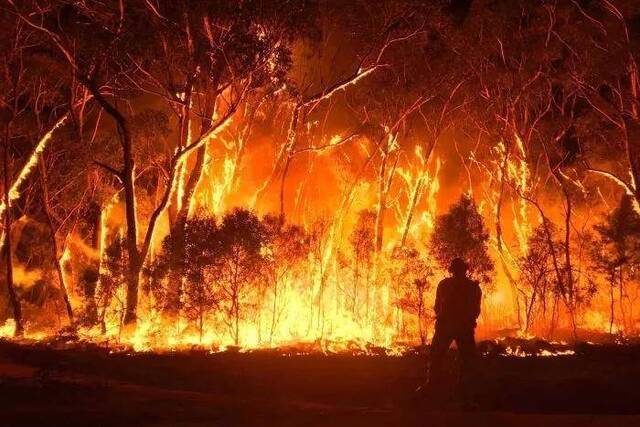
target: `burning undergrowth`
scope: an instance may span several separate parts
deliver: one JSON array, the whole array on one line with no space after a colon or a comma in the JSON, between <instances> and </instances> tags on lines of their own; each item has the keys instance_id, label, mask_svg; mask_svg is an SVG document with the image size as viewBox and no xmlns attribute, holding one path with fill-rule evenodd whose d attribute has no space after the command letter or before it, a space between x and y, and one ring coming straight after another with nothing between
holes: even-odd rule
<instances>
[{"instance_id":1,"label":"burning undergrowth","mask_svg":"<svg viewBox=\"0 0 640 427\"><path fill-rule=\"evenodd\" d=\"M12 338L2 338L3 341L20 345L58 350L95 351L113 354L128 354L132 355L148 353L159 354L225 354L269 355L280 357L298 357L322 355L327 356L399 357L428 356L430 346L417 346L409 344L398 344L387 348L357 341L332 341L328 340L307 342L299 342L267 348L244 348L232 345L224 346L215 345L183 344L170 347L136 349L133 345L112 340L99 341L80 337L73 333L61 333L54 336L16 339ZM548 357L573 356L588 348L596 348L607 344L584 343L577 345L571 345L565 342L551 342L536 338L503 337L490 340L483 340L478 343L478 353L486 357Z\"/></svg>"},{"instance_id":2,"label":"burning undergrowth","mask_svg":"<svg viewBox=\"0 0 640 427\"><path fill-rule=\"evenodd\" d=\"M505 337L505 338L479 342L479 350L482 354L494 356L533 357L569 356L576 354L575 347L564 342L551 342L535 338L528 339L522 338Z\"/></svg>"}]
</instances>

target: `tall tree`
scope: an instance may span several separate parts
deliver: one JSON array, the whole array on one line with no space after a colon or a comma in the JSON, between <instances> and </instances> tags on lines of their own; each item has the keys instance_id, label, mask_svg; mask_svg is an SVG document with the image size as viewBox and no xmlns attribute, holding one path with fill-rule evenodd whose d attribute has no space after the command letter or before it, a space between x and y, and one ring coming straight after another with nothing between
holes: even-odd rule
<instances>
[{"instance_id":1,"label":"tall tree","mask_svg":"<svg viewBox=\"0 0 640 427\"><path fill-rule=\"evenodd\" d=\"M418 328L418 335L421 345L426 345L427 327L429 316L429 312L427 300L427 294L432 287L431 279L433 275L433 271L425 256L414 248L403 246L397 246L392 252L390 262L392 267L390 279L394 284L392 288L395 292L395 303L400 310L416 316ZM404 323L401 327L401 332L406 333Z\"/></svg>"},{"instance_id":2,"label":"tall tree","mask_svg":"<svg viewBox=\"0 0 640 427\"><path fill-rule=\"evenodd\" d=\"M549 331L553 329L555 318L557 298L560 290L556 285L554 265L552 253L560 253L562 242L558 241L555 227L551 224L540 225L534 229L528 240L527 252L518 258L519 277L517 289L519 298L523 302L518 305L523 312L524 321L521 327L525 334L529 333L538 315L542 315L543 320L547 321L547 315L550 311L552 315ZM548 244L547 232L551 232L552 248L550 251Z\"/></svg>"},{"instance_id":3,"label":"tall tree","mask_svg":"<svg viewBox=\"0 0 640 427\"><path fill-rule=\"evenodd\" d=\"M640 264L640 216L633 207L634 202L631 196L626 195L621 198L620 204L599 223L594 227L597 233L597 237L592 248L592 256L597 269L605 274L605 280L609 281L610 295L610 316L609 331L612 333L615 319L615 307L614 288L618 289L618 306L621 317L621 326L626 332L633 329L634 319L629 318L625 305L625 300L628 300L626 286L630 280L635 280L638 276L637 270Z\"/></svg>"},{"instance_id":4,"label":"tall tree","mask_svg":"<svg viewBox=\"0 0 640 427\"><path fill-rule=\"evenodd\" d=\"M302 227L285 223L280 216L267 215L262 220L265 230L265 248L264 273L267 284L267 288L271 290L273 301L271 309L270 344L273 343L274 336L282 313L286 308L287 301L282 299L290 280L294 278L294 270L304 262L309 253L309 240L305 231Z\"/></svg>"},{"instance_id":5,"label":"tall tree","mask_svg":"<svg viewBox=\"0 0 640 427\"><path fill-rule=\"evenodd\" d=\"M252 287L256 285L264 266L265 259L263 249L266 243L266 231L264 226L256 215L247 210L235 209L223 217L219 232L221 247L219 260L220 270L220 277L219 281L222 297L222 304L225 310L228 327L235 345L240 345L240 321L248 314L244 310L250 306L250 298Z\"/></svg>"},{"instance_id":6,"label":"tall tree","mask_svg":"<svg viewBox=\"0 0 640 427\"><path fill-rule=\"evenodd\" d=\"M488 251L489 234L487 229L474 201L470 196L463 194L457 202L450 208L448 212L437 217L430 243L431 253L443 269L448 269L450 263L454 258L459 257L465 260L469 267L469 271L471 275L486 284L490 283L494 269L493 262L490 257Z\"/></svg>"},{"instance_id":7,"label":"tall tree","mask_svg":"<svg viewBox=\"0 0 640 427\"><path fill-rule=\"evenodd\" d=\"M217 308L220 301L220 293L217 287L219 279L218 268L219 258L221 254L221 243L217 224L214 217L195 217L188 220L184 229L179 232L172 232L163 240L162 249L154 261L146 271L152 278L151 283L151 290L154 296L158 300L160 311L166 311L167 306L172 307L170 311L182 313L188 320L194 322L201 342L205 331L207 317L213 310ZM179 280L184 285L178 289L182 292L176 296L176 288L170 284Z\"/></svg>"}]
</instances>

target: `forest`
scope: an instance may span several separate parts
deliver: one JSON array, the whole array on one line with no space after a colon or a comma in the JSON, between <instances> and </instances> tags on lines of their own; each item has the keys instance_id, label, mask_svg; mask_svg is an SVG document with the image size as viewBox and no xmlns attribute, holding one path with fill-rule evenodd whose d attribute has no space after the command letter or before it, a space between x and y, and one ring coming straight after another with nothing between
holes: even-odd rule
<instances>
[{"instance_id":1,"label":"forest","mask_svg":"<svg viewBox=\"0 0 640 427\"><path fill-rule=\"evenodd\" d=\"M484 293L478 333L484 338L521 337L575 343L580 341L625 342L636 337L640 322L640 3L632 0L529 1L525 0L349 0L178 0L5 0L0 7L0 116L2 156L0 336L39 342L62 337L73 342L107 343L138 351L190 348L213 350L295 347L302 351L364 351L379 347L392 354L428 342L433 334L435 289L453 257L464 257Z\"/></svg>"}]
</instances>

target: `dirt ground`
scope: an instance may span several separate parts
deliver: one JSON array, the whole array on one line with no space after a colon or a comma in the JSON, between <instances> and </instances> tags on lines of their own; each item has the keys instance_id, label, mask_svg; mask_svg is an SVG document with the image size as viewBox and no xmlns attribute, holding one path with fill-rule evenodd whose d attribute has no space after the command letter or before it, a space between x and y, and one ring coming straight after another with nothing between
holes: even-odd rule
<instances>
[{"instance_id":1,"label":"dirt ground","mask_svg":"<svg viewBox=\"0 0 640 427\"><path fill-rule=\"evenodd\" d=\"M521 358L492 355L481 357L482 371L477 390L478 410L464 413L453 403L443 409L433 410L412 391L424 380L425 357L416 355L400 357L337 355L284 356L271 352L244 354L195 352L175 354L114 354L92 347L61 350L39 345L21 345L0 341L0 426L228 426L366 426L425 425L437 427L476 426L528 426L609 427L640 426L640 347L605 347L585 346L574 356Z\"/></svg>"}]
</instances>

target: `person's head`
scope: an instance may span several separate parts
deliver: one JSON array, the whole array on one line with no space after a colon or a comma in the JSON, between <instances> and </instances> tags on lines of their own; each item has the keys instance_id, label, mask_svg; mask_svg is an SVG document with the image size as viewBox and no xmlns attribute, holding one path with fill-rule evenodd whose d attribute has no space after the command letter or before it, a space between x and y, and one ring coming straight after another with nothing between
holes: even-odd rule
<instances>
[{"instance_id":1,"label":"person's head","mask_svg":"<svg viewBox=\"0 0 640 427\"><path fill-rule=\"evenodd\" d=\"M467 270L468 270L468 266L464 260L460 258L454 258L451 262L449 268L449 272L454 276L466 276Z\"/></svg>"}]
</instances>

